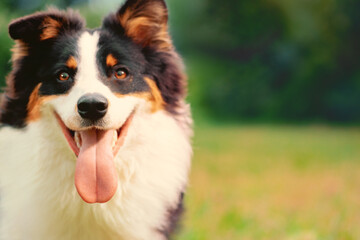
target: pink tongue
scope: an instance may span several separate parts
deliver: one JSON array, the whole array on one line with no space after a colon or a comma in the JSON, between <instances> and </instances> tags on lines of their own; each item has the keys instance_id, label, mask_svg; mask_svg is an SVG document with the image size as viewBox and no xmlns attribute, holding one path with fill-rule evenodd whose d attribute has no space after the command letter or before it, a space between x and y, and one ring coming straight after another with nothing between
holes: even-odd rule
<instances>
[{"instance_id":1,"label":"pink tongue","mask_svg":"<svg viewBox=\"0 0 360 240\"><path fill-rule=\"evenodd\" d=\"M115 193L117 188L117 176L114 161L114 157L112 147L112 143L114 134L114 130L100 130L93 129L80 132L82 144L77 161L75 175L75 185L79 194L84 201L88 203L103 203L109 201Z\"/></svg>"}]
</instances>

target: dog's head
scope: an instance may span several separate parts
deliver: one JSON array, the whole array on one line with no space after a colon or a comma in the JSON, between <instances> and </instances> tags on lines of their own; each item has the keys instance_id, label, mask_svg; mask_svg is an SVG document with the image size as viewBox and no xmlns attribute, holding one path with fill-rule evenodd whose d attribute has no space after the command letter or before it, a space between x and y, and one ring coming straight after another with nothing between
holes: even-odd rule
<instances>
[{"instance_id":1,"label":"dog's head","mask_svg":"<svg viewBox=\"0 0 360 240\"><path fill-rule=\"evenodd\" d=\"M176 115L177 107L183 99L185 92L185 84L182 66L171 42L167 29L168 11L163 0L128 0L117 12L105 18L101 28L93 30L85 29L83 20L73 11L62 12L53 9L14 20L9 27L10 36L16 41L12 56L13 68L7 80L7 87L4 95L0 118L1 123L21 128L40 119L44 109L50 110L57 120L70 147L78 158L76 167L75 182L79 193L86 202L105 202L111 198L117 188L117 179L113 160L124 141L134 115L139 108L146 109L151 114L159 110L164 110Z\"/></svg>"}]
</instances>

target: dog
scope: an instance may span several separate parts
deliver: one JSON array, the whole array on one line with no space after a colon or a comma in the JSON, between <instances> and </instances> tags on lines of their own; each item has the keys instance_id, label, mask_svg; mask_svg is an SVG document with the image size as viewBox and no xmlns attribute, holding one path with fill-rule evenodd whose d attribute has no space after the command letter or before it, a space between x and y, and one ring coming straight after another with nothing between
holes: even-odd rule
<instances>
[{"instance_id":1,"label":"dog","mask_svg":"<svg viewBox=\"0 0 360 240\"><path fill-rule=\"evenodd\" d=\"M76 11L70 9L61 11L53 8L14 20L9 24L9 35L15 41L12 57L12 69L8 76L1 103L0 114L0 143L1 223L0 238L6 240L93 240L141 240L169 239L183 210L183 197L187 186L192 154L191 140L192 136L192 124L190 108L186 101L187 81L182 60L175 50L168 32L168 11L164 0L127 0L117 11L104 18L101 27L94 29L87 29L82 19Z\"/></svg>"}]
</instances>

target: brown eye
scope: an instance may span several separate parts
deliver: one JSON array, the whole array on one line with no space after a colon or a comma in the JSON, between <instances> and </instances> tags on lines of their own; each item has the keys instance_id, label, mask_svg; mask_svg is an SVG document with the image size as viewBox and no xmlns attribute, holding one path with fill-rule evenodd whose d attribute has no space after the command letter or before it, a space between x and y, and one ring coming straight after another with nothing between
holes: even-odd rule
<instances>
[{"instance_id":1,"label":"brown eye","mask_svg":"<svg viewBox=\"0 0 360 240\"><path fill-rule=\"evenodd\" d=\"M120 69L115 70L114 75L117 79L121 80L125 79L128 75L128 74L127 70L123 68L118 68Z\"/></svg>"},{"instance_id":2,"label":"brown eye","mask_svg":"<svg viewBox=\"0 0 360 240\"><path fill-rule=\"evenodd\" d=\"M61 72L58 77L59 80L62 81L67 81L70 77L69 73L65 72Z\"/></svg>"}]
</instances>

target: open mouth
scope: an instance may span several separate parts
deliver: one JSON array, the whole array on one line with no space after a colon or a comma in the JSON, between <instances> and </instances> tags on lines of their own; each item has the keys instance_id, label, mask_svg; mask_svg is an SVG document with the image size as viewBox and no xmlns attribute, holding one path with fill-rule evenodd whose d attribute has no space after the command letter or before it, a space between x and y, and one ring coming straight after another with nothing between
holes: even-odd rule
<instances>
[{"instance_id":1,"label":"open mouth","mask_svg":"<svg viewBox=\"0 0 360 240\"><path fill-rule=\"evenodd\" d=\"M55 113L56 118L69 145L77 157L75 173L75 186L81 198L88 203L103 203L109 201L113 196L117 190L118 180L114 159L123 144L133 117L133 113L129 116L123 125L118 129L98 129L94 127L79 131L74 131L66 127L59 115Z\"/></svg>"},{"instance_id":2,"label":"open mouth","mask_svg":"<svg viewBox=\"0 0 360 240\"><path fill-rule=\"evenodd\" d=\"M78 156L82 145L81 131L74 131L66 127L66 126L60 117L56 112L55 115L64 135L71 149L72 149L76 156ZM121 127L117 129L106 130L94 129L95 130L100 132L103 131L113 131L113 136L111 144L113 151L115 157L123 144L125 140L126 135L134 114L132 113Z\"/></svg>"}]
</instances>

